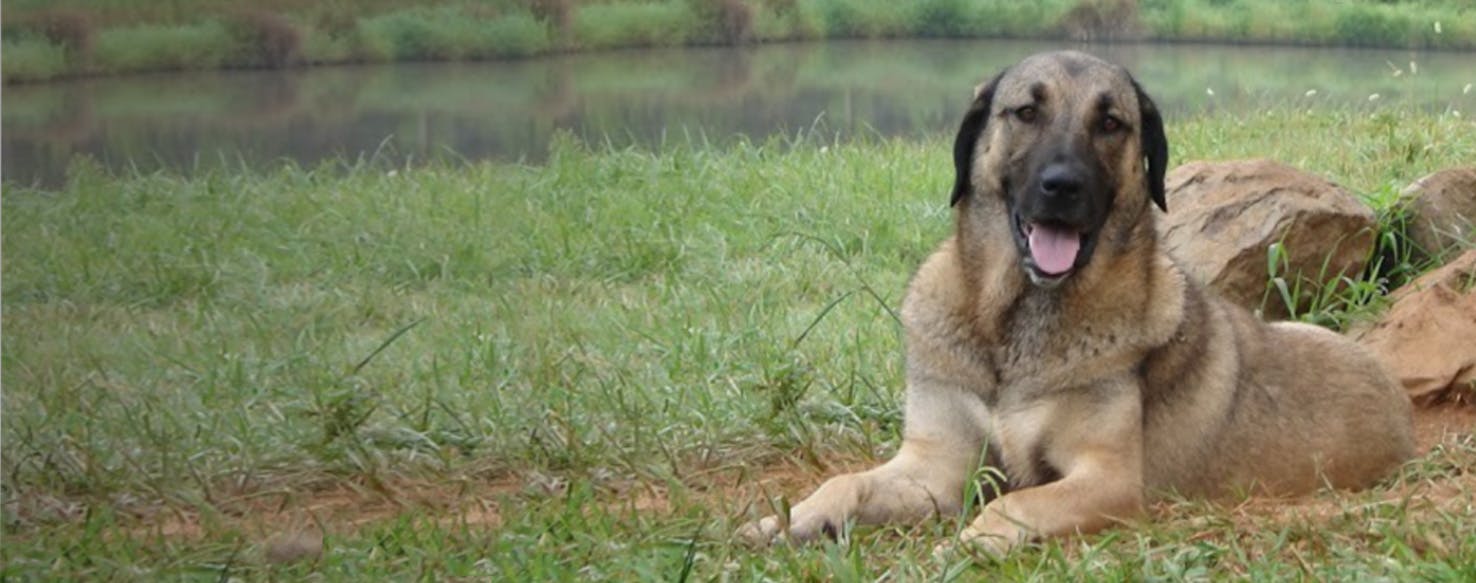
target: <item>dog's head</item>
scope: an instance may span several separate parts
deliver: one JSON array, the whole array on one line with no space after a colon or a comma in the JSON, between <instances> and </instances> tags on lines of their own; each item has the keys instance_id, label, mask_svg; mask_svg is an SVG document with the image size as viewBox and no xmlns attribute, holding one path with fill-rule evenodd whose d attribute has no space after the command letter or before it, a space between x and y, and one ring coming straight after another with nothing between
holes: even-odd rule
<instances>
[{"instance_id":1,"label":"dog's head","mask_svg":"<svg viewBox=\"0 0 1476 583\"><path fill-rule=\"evenodd\" d=\"M1088 265L1107 231L1119 227L1108 223L1115 213L1137 218L1150 200L1165 211L1164 178L1168 147L1161 117L1154 103L1124 69L1080 52L1059 52L1032 56L1009 68L979 88L959 130L954 149L956 176L951 202L962 212L998 213L999 204L971 205L970 197L999 197L1007 214L1012 237L1031 281L1041 287L1053 287Z\"/></svg>"}]
</instances>

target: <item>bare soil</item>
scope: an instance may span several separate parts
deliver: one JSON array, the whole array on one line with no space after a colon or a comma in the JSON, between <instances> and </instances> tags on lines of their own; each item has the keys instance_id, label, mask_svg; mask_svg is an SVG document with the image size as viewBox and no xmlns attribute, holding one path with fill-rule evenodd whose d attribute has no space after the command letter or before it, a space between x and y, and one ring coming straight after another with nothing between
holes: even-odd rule
<instances>
[{"instance_id":1,"label":"bare soil","mask_svg":"<svg viewBox=\"0 0 1476 583\"><path fill-rule=\"evenodd\" d=\"M320 545L323 534L347 535L361 528L411 515L447 526L498 528L503 524L503 512L520 498L561 495L568 485L560 479L534 473L479 482L463 481L451 484L421 480L369 484L341 481L290 491L258 492L215 503L215 513L170 509L137 518L132 534L199 539L211 532L236 531L263 543L269 555L279 550L288 555L299 545ZM736 523L745 516L771 513L777 508L755 508L784 497L792 501L804 496L828 476L874 465L878 460L855 457L829 463L824 469L794 458L775 460L759 467L728 466L697 473L686 485L692 497L728 511ZM1385 490L1381 500L1410 500L1409 512L1453 510L1452 505L1468 504L1476 493L1476 471L1464 471L1440 480L1402 482ZM1320 496L1292 499L1251 499L1231 509L1232 520L1247 526L1268 520L1327 520L1346 509L1339 497ZM1460 436L1476 434L1476 407L1450 405L1415 410L1415 429L1421 453ZM602 486L600 498L613 507L664 514L672 512L671 498L665 486L627 481ZM1149 513L1159 519L1186 520L1183 509L1161 503Z\"/></svg>"}]
</instances>

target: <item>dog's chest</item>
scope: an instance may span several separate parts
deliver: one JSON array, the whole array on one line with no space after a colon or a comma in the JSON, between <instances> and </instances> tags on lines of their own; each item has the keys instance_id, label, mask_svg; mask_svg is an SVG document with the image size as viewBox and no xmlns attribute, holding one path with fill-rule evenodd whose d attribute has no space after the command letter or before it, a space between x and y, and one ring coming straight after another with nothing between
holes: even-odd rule
<instances>
[{"instance_id":1,"label":"dog's chest","mask_svg":"<svg viewBox=\"0 0 1476 583\"><path fill-rule=\"evenodd\" d=\"M1019 488L1047 483L1060 478L1059 471L1051 465L1046 456L1048 432L1055 416L1055 403L1042 401L1023 409L1006 409L992 415L994 444L1004 471L1012 487Z\"/></svg>"},{"instance_id":2,"label":"dog's chest","mask_svg":"<svg viewBox=\"0 0 1476 583\"><path fill-rule=\"evenodd\" d=\"M1118 334L1097 322L1090 321L1079 315L1069 317L1062 313L1057 303L1048 298L1023 298L1003 319L1003 341L991 348L990 355L997 368L1000 391L1033 393L1065 388L1090 382L1105 371L1122 349Z\"/></svg>"}]
</instances>

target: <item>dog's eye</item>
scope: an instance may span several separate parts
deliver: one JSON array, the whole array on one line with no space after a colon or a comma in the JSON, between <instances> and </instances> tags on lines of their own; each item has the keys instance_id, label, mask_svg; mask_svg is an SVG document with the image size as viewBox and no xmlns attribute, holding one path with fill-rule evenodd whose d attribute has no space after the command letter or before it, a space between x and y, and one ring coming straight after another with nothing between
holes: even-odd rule
<instances>
[{"instance_id":1,"label":"dog's eye","mask_svg":"<svg viewBox=\"0 0 1476 583\"><path fill-rule=\"evenodd\" d=\"M1105 116L1101 122L1101 131L1105 133L1115 133L1123 128L1123 123L1116 118L1111 116Z\"/></svg>"},{"instance_id":2,"label":"dog's eye","mask_svg":"<svg viewBox=\"0 0 1476 583\"><path fill-rule=\"evenodd\" d=\"M1023 122L1028 124L1036 121L1038 114L1036 107L1027 105L1015 109L1014 114L1016 118Z\"/></svg>"}]
</instances>

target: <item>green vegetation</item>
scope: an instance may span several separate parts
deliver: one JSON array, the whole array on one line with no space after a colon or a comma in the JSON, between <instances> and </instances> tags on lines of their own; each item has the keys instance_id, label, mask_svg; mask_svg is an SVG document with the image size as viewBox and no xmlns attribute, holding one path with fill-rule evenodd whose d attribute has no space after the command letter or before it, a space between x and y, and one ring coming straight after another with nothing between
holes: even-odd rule
<instances>
[{"instance_id":1,"label":"green vegetation","mask_svg":"<svg viewBox=\"0 0 1476 583\"><path fill-rule=\"evenodd\" d=\"M95 0L20 0L6 4L4 74L5 82L43 80L59 76L228 67L276 67L309 64L516 57L557 52L631 47L724 44L827 38L926 37L1023 37L1083 40L1148 40L1315 44L1423 48L1476 49L1476 7L1458 0L1340 0L1285 2L1273 0L1046 0L1038 3L1007 0L927 0L919 2L868 0L418 0L414 3L271 0L243 9L223 0L184 3L170 0L138 0L124 3Z\"/></svg>"},{"instance_id":2,"label":"green vegetation","mask_svg":"<svg viewBox=\"0 0 1476 583\"><path fill-rule=\"evenodd\" d=\"M345 580L471 577L518 580L712 578L1167 578L1215 576L1470 580L1476 560L1470 473L1476 452L1471 436L1449 441L1374 493L1326 494L1303 506L1208 507L1188 502L1159 507L1151 524L1025 550L1000 563L934 560L929 549L960 526L950 519L905 536L889 531L853 532L847 544L753 551L734 544L731 533L744 520L766 510L765 495L799 497L825 473L816 460L875 461L896 446L902 373L899 327L892 315L909 274L950 227L948 146L944 139L832 142L806 135L762 144L670 144L661 152L601 149L559 138L544 167L490 163L403 168L370 161L261 172L213 171L188 179L165 174L114 177L82 161L59 192L3 187L3 341L3 572L8 578L320 577ZM1288 111L1200 118L1170 124L1176 160L1268 156L1332 178L1373 201L1426 172L1476 159L1473 124L1454 115ZM274 532L326 528L326 551L317 561L269 562ZM1329 302L1336 311L1377 309Z\"/></svg>"}]
</instances>

